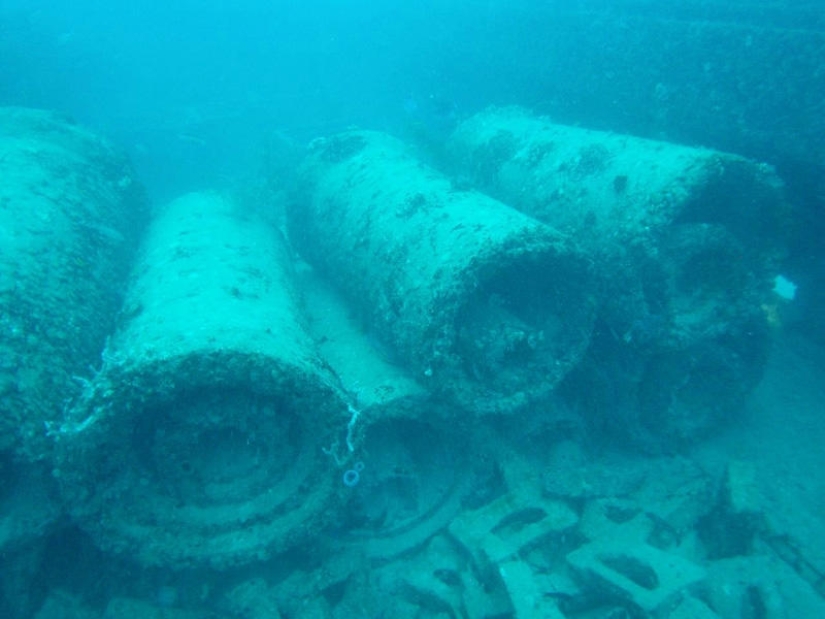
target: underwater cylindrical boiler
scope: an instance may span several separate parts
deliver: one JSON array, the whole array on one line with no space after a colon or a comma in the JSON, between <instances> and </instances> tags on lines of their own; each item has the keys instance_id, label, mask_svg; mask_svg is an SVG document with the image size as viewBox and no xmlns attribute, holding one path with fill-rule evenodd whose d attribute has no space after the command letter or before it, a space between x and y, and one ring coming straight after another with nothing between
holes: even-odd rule
<instances>
[{"instance_id":1,"label":"underwater cylindrical boiler","mask_svg":"<svg viewBox=\"0 0 825 619\"><path fill-rule=\"evenodd\" d=\"M731 416L757 382L765 362L767 347L766 327L761 308L770 269L779 247L786 208L779 179L770 167L733 154L557 124L519 108L493 108L468 118L454 131L447 148L454 171L465 180L526 213L567 233L592 256L605 285L597 332L587 362L578 367L568 392L576 394L581 410L603 393L600 417L614 419L617 426L640 434L653 433L679 442L707 431ZM620 413L624 400L630 413Z\"/></svg>"},{"instance_id":2,"label":"underwater cylindrical boiler","mask_svg":"<svg viewBox=\"0 0 825 619\"><path fill-rule=\"evenodd\" d=\"M302 542L319 530L330 516L339 474L328 452L346 419L347 407L339 398L334 376L320 359L303 322L284 244L276 230L252 217L245 217L232 200L214 193L194 193L176 200L155 214L134 269L119 328L106 355L107 363L59 433L57 475L76 521L106 550L125 554L147 565L231 567L264 558Z\"/></svg>"},{"instance_id":3,"label":"underwater cylindrical boiler","mask_svg":"<svg viewBox=\"0 0 825 619\"><path fill-rule=\"evenodd\" d=\"M332 544L383 561L406 553L422 544L449 523L456 515L475 482L474 453L470 446L473 423L457 423L454 406L434 396L385 355L385 350L367 335L355 319L344 296L306 264L299 261L296 273L309 327L324 359L332 367L357 410L359 416L347 428L331 455L342 463L340 476L347 500L336 513L337 526ZM359 563L352 563L352 570L358 569Z\"/></svg>"},{"instance_id":4,"label":"underwater cylindrical boiler","mask_svg":"<svg viewBox=\"0 0 825 619\"><path fill-rule=\"evenodd\" d=\"M122 282L131 266L138 235L147 216L144 195L125 157L103 140L56 113L23 108L0 108L0 331L0 452L7 451L19 460L44 460L49 454L51 425L61 418L69 400L77 396L101 365L101 354L122 300Z\"/></svg>"},{"instance_id":5,"label":"underwater cylindrical boiler","mask_svg":"<svg viewBox=\"0 0 825 619\"><path fill-rule=\"evenodd\" d=\"M773 248L787 210L782 198L781 181L771 167L731 153L558 124L519 107L490 108L461 122L446 144L451 167L469 182L530 215L603 250L619 249L612 245L651 239L665 227L685 223L719 224L756 249Z\"/></svg>"},{"instance_id":6,"label":"underwater cylindrical boiler","mask_svg":"<svg viewBox=\"0 0 825 619\"><path fill-rule=\"evenodd\" d=\"M510 412L548 393L579 360L588 343L595 315L593 281L586 261L562 234L480 193L457 190L447 178L427 166L407 145L385 134L366 131L351 131L313 142L302 169L303 188L288 211L290 238L306 259L347 296L361 325L392 357L428 388L477 413Z\"/></svg>"},{"instance_id":7,"label":"underwater cylindrical boiler","mask_svg":"<svg viewBox=\"0 0 825 619\"><path fill-rule=\"evenodd\" d=\"M671 324L667 337L674 343L702 336L721 311L728 318L740 310L742 298L763 291L768 267L775 255L787 209L781 193L781 182L770 167L729 153L556 124L518 107L488 109L465 120L450 138L447 150L456 175L525 213L569 234L594 257L610 293L607 299L607 318L622 337L633 337L639 330L638 322Z\"/></svg>"}]
</instances>

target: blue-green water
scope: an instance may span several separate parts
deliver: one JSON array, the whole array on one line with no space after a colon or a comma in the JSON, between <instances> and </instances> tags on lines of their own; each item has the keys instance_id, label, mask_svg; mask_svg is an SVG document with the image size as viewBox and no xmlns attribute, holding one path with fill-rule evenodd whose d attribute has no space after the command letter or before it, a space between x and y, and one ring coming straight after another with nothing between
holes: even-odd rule
<instances>
[{"instance_id":1,"label":"blue-green water","mask_svg":"<svg viewBox=\"0 0 825 619\"><path fill-rule=\"evenodd\" d=\"M0 590L0 617L436 618L825 617L825 483L822 454L825 356L825 6L816 1L488 0L108 3L3 1L0 5Z\"/></svg>"}]
</instances>

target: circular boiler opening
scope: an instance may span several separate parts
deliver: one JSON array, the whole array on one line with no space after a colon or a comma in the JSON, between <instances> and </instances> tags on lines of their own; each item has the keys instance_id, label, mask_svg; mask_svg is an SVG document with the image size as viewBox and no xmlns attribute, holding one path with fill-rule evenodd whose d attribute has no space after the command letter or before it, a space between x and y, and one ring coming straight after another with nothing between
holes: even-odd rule
<instances>
[{"instance_id":1,"label":"circular boiler opening","mask_svg":"<svg viewBox=\"0 0 825 619\"><path fill-rule=\"evenodd\" d=\"M175 399L145 410L135 427L132 440L141 468L159 493L166 495L179 505L201 506L233 503L253 498L272 490L282 478L287 477L301 450L302 435L298 418L286 401L237 389L211 390L178 394Z\"/></svg>"},{"instance_id":2,"label":"circular boiler opening","mask_svg":"<svg viewBox=\"0 0 825 619\"><path fill-rule=\"evenodd\" d=\"M511 264L499 265L483 276L458 315L456 349L466 374L470 379L482 382L495 392L506 393L529 390L534 391L553 387L579 359L590 339L594 317L594 308L588 286L591 280L572 258L567 265L557 257L549 258L545 255L528 256L521 256Z\"/></svg>"}]
</instances>

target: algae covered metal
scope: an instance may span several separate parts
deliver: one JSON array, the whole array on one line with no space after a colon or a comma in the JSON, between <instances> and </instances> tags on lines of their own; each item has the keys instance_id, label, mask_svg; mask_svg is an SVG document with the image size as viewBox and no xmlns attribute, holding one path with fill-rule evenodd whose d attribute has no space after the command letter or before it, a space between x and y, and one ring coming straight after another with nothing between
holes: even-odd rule
<instances>
[{"instance_id":1,"label":"algae covered metal","mask_svg":"<svg viewBox=\"0 0 825 619\"><path fill-rule=\"evenodd\" d=\"M334 376L316 355L314 343L305 330L283 241L273 228L241 213L232 200L215 193L189 194L160 209L154 218L134 269L119 328L106 355L107 363L73 412L72 419L60 428L57 473L77 521L105 549L127 554L144 564L227 567L260 559L293 546L317 532L329 516L338 475L324 451L348 409L339 398Z\"/></svg>"},{"instance_id":2,"label":"algae covered metal","mask_svg":"<svg viewBox=\"0 0 825 619\"><path fill-rule=\"evenodd\" d=\"M513 207L576 237L598 252L618 252L629 243L651 242L674 225L701 224L722 226L734 236L762 251L773 246L786 214L781 192L781 182L771 167L734 154L707 149L557 124L518 107L486 109L461 123L449 140L450 161L457 173Z\"/></svg>"},{"instance_id":3,"label":"algae covered metal","mask_svg":"<svg viewBox=\"0 0 825 619\"><path fill-rule=\"evenodd\" d=\"M469 118L457 128L447 145L455 171L466 180L520 210L567 233L591 255L604 284L598 328L588 355L567 386L581 410L589 410L624 432L654 434L679 442L707 431L735 413L761 375L767 352L766 321L761 307L787 212L778 178L770 167L732 154L555 124L519 108L492 109Z\"/></svg>"},{"instance_id":4,"label":"algae covered metal","mask_svg":"<svg viewBox=\"0 0 825 619\"><path fill-rule=\"evenodd\" d=\"M90 366L99 367L101 353L122 299L118 284L126 275L146 212L143 193L126 158L103 140L58 114L22 108L1 108L0 117L0 307L0 451L11 450L24 459L39 460L48 455L50 443L47 436L50 423L60 418L68 400L77 395L90 377Z\"/></svg>"},{"instance_id":5,"label":"algae covered metal","mask_svg":"<svg viewBox=\"0 0 825 619\"><path fill-rule=\"evenodd\" d=\"M384 133L353 131L313 142L302 169L302 189L289 210L290 238L305 258L347 296L364 329L428 388L475 412L509 412L548 394L579 360L589 340L595 312L593 281L586 260L562 234L480 193L456 190L448 178L428 167L409 147Z\"/></svg>"}]
</instances>

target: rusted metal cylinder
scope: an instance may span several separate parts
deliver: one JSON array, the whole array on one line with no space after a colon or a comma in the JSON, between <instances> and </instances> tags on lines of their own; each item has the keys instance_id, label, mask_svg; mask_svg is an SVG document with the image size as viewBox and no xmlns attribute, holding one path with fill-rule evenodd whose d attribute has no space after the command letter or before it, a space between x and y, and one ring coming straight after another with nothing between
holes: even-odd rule
<instances>
[{"instance_id":1,"label":"rusted metal cylinder","mask_svg":"<svg viewBox=\"0 0 825 619\"><path fill-rule=\"evenodd\" d=\"M101 352L122 301L121 283L129 269L147 211L142 191L126 159L103 140L55 113L21 108L1 108L0 113L0 281L0 448L23 460L42 460L50 454L50 425L60 419L68 402L79 394L101 362Z\"/></svg>"},{"instance_id":2,"label":"rusted metal cylinder","mask_svg":"<svg viewBox=\"0 0 825 619\"><path fill-rule=\"evenodd\" d=\"M705 432L733 414L760 376L767 352L766 324L760 308L777 246L776 241L786 211L779 180L771 168L736 155L554 124L518 108L490 109L467 119L454 133L447 148L458 175L514 207L569 234L591 254L605 285L596 338L586 363L579 367L569 391L575 394L581 408L588 409L599 391L605 393L596 416L613 419L622 432L657 435L678 442Z\"/></svg>"},{"instance_id":3,"label":"rusted metal cylinder","mask_svg":"<svg viewBox=\"0 0 825 619\"><path fill-rule=\"evenodd\" d=\"M456 423L455 408L431 394L401 368L385 356L385 349L364 333L345 298L304 263L299 262L296 273L310 329L323 357L337 374L359 416L343 430L328 453L340 465L339 479L346 499L338 514L339 527L332 543L345 553L357 547L357 551L383 562L409 552L446 526L458 513L475 480L474 458L469 448L473 424ZM307 582L310 589L318 584Z\"/></svg>"},{"instance_id":4,"label":"rusted metal cylinder","mask_svg":"<svg viewBox=\"0 0 825 619\"><path fill-rule=\"evenodd\" d=\"M369 131L352 131L314 142L302 168L303 190L289 209L290 238L305 258L346 295L362 325L426 387L477 413L510 412L550 392L579 360L588 343L594 319L594 284L585 259L562 234L480 193L456 190L447 178L425 165L408 146L387 135Z\"/></svg>"},{"instance_id":5,"label":"rusted metal cylinder","mask_svg":"<svg viewBox=\"0 0 825 619\"><path fill-rule=\"evenodd\" d=\"M586 243L591 250L619 255L632 247L655 241L658 235L675 225L694 224L719 225L755 250L772 251L786 211L781 189L782 183L771 167L730 153L556 124L520 108L491 108L469 118L456 129L449 142L450 159L457 172L473 184L526 213Z\"/></svg>"},{"instance_id":6,"label":"rusted metal cylinder","mask_svg":"<svg viewBox=\"0 0 825 619\"><path fill-rule=\"evenodd\" d=\"M147 565L210 566L220 569L255 561L298 544L317 532L331 516L339 474L325 452L347 418L347 406L339 397L335 376L320 359L305 326L283 241L275 229L239 212L233 201L215 193L198 193L178 198L155 215L134 269L119 328L106 355L106 364L59 431L57 473L75 518L103 549L124 554Z\"/></svg>"}]
</instances>

